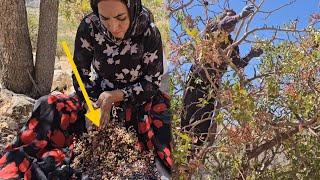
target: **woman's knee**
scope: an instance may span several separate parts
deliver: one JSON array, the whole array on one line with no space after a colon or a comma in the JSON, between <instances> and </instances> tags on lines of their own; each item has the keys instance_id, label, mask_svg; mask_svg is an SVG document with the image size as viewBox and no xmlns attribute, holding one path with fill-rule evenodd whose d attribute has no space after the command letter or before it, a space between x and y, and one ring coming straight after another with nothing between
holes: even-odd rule
<instances>
[{"instance_id":1,"label":"woman's knee","mask_svg":"<svg viewBox=\"0 0 320 180\"><path fill-rule=\"evenodd\" d=\"M36 100L35 104L34 105L33 111L35 111L48 102L48 95L44 95L46 96L43 96Z\"/></svg>"},{"instance_id":2,"label":"woman's knee","mask_svg":"<svg viewBox=\"0 0 320 180\"><path fill-rule=\"evenodd\" d=\"M41 97L40 97L36 102L34 106L33 115L34 116L38 118L40 120L46 120L50 122L52 122L54 117L54 111L55 109L49 104L50 96L51 95L46 95Z\"/></svg>"}]
</instances>

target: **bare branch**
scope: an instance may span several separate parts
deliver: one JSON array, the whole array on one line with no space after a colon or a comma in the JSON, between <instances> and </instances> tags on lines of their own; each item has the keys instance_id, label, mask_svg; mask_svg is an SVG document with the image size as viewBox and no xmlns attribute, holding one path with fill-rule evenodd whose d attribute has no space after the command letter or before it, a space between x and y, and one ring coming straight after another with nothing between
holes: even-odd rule
<instances>
[{"instance_id":1,"label":"bare branch","mask_svg":"<svg viewBox=\"0 0 320 180\"><path fill-rule=\"evenodd\" d=\"M168 8L170 12L169 15L169 17L171 17L173 13L174 13L185 8L193 3L193 0L190 0L190 1L184 4L183 4L180 6L174 9L173 9L170 7Z\"/></svg>"},{"instance_id":2,"label":"bare branch","mask_svg":"<svg viewBox=\"0 0 320 180\"><path fill-rule=\"evenodd\" d=\"M292 137L293 135L298 133L299 131L299 126L294 127L296 128L290 130L286 132L280 133L274 138L272 140L268 141L261 145L251 150L246 153L247 157L249 160L258 156L263 152L286 140ZM304 124L306 126L311 125L318 121L319 116L318 118L318 116Z\"/></svg>"},{"instance_id":3,"label":"bare branch","mask_svg":"<svg viewBox=\"0 0 320 180\"><path fill-rule=\"evenodd\" d=\"M268 15L264 18L266 19L273 13L280 10L285 7L288 6L289 6L296 2L296 0L294 0L290 1L290 2L283 5L277 8L270 11L259 11L259 12L267 14Z\"/></svg>"}]
</instances>

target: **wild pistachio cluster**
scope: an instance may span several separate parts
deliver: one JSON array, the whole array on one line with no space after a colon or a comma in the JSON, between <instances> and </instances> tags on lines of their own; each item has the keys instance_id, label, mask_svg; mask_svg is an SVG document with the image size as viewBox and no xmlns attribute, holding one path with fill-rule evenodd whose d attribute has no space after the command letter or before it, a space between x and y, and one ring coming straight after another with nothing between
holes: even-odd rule
<instances>
[{"instance_id":1,"label":"wild pistachio cluster","mask_svg":"<svg viewBox=\"0 0 320 180\"><path fill-rule=\"evenodd\" d=\"M136 146L137 138L134 132L130 132L118 124L114 123L103 130L92 130L80 138L75 144L75 153L76 157L73 164L74 167L81 170L84 174L95 179L130 179L134 178L143 179L156 179L155 171L155 167L153 164L152 153L146 152L140 152Z\"/></svg>"}]
</instances>

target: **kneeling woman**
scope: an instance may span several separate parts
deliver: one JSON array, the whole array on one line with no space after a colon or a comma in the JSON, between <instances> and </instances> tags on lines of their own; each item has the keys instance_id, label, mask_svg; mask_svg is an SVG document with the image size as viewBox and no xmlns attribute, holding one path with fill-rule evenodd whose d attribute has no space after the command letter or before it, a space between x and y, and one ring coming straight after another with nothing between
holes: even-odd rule
<instances>
[{"instance_id":1,"label":"kneeling woman","mask_svg":"<svg viewBox=\"0 0 320 180\"><path fill-rule=\"evenodd\" d=\"M102 126L105 126L110 118L111 109L116 112L118 119L125 122L126 127L134 126L141 146L145 150L153 150L163 166L170 172L172 164L171 153L171 116L169 110L169 98L159 90L160 83L163 72L163 55L161 38L158 28L154 25L152 15L147 9L142 6L140 0L90 0L93 12L85 17L79 25L75 42L74 61L92 101L96 101L102 112L101 118ZM6 148L6 152L0 161L0 179L21 178L29 179L33 178L44 179L63 171L71 156L71 147L73 136L85 132L84 107L84 99L76 81L73 76L77 96L55 95L44 96L37 101L31 117L18 135L14 142Z\"/></svg>"}]
</instances>

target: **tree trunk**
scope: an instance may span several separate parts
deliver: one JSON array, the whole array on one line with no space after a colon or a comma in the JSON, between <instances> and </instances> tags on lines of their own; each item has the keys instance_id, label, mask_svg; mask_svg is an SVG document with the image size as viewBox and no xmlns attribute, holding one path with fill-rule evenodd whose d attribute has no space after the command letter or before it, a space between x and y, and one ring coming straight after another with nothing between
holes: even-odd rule
<instances>
[{"instance_id":1,"label":"tree trunk","mask_svg":"<svg viewBox=\"0 0 320 180\"><path fill-rule=\"evenodd\" d=\"M35 96L38 97L49 93L51 89L53 78L57 41L58 14L59 0L41 0L40 6L39 27L37 43L36 59L35 68L35 79L37 86L33 88L33 93L35 93Z\"/></svg>"},{"instance_id":2,"label":"tree trunk","mask_svg":"<svg viewBox=\"0 0 320 180\"><path fill-rule=\"evenodd\" d=\"M3 46L3 42L0 41L0 88L1 86L1 79L2 75L3 63L3 53L4 47Z\"/></svg>"},{"instance_id":3,"label":"tree trunk","mask_svg":"<svg viewBox=\"0 0 320 180\"><path fill-rule=\"evenodd\" d=\"M163 58L164 64L163 62L164 66L164 74L163 74L160 87L161 91L169 95L170 94L169 90L170 92L170 76L168 70L168 62L166 58L165 57L167 57L165 53L164 55L164 60Z\"/></svg>"},{"instance_id":4,"label":"tree trunk","mask_svg":"<svg viewBox=\"0 0 320 180\"><path fill-rule=\"evenodd\" d=\"M31 77L33 73L33 61L32 50L27 22L27 13L25 4L25 0L1 0L0 7L0 29L1 59L3 68L2 73L0 77L0 81L4 87L17 93L29 94L32 88L32 84Z\"/></svg>"}]
</instances>

